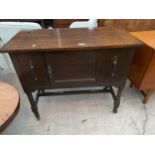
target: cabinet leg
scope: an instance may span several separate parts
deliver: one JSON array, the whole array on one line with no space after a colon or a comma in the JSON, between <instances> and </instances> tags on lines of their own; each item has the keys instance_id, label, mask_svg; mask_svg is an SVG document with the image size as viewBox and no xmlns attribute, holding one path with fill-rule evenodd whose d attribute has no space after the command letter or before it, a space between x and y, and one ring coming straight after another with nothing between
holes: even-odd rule
<instances>
[{"instance_id":1,"label":"cabinet leg","mask_svg":"<svg viewBox=\"0 0 155 155\"><path fill-rule=\"evenodd\" d=\"M45 94L45 90L43 88L41 91L42 94Z\"/></svg>"},{"instance_id":2,"label":"cabinet leg","mask_svg":"<svg viewBox=\"0 0 155 155\"><path fill-rule=\"evenodd\" d=\"M37 119L38 120L40 120L40 115L38 111L37 103L35 101L31 92L30 92L28 93L27 94L28 98L30 102L32 111Z\"/></svg>"},{"instance_id":3,"label":"cabinet leg","mask_svg":"<svg viewBox=\"0 0 155 155\"><path fill-rule=\"evenodd\" d=\"M143 103L146 104L153 92L153 90L148 90L145 96L144 97Z\"/></svg>"},{"instance_id":4,"label":"cabinet leg","mask_svg":"<svg viewBox=\"0 0 155 155\"><path fill-rule=\"evenodd\" d=\"M124 87L125 86L121 86L119 87L118 88L117 95L115 97L113 111L115 113L117 113L119 105L120 105L120 101L121 97Z\"/></svg>"},{"instance_id":5,"label":"cabinet leg","mask_svg":"<svg viewBox=\"0 0 155 155\"><path fill-rule=\"evenodd\" d=\"M133 83L131 81L130 86L131 89L133 87Z\"/></svg>"}]
</instances>

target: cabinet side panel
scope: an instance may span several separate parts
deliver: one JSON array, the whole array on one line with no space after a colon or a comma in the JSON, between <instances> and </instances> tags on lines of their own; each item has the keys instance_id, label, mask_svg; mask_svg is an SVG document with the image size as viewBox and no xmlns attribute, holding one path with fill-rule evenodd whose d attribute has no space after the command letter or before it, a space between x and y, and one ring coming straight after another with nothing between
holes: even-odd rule
<instances>
[{"instance_id":1,"label":"cabinet side panel","mask_svg":"<svg viewBox=\"0 0 155 155\"><path fill-rule=\"evenodd\" d=\"M105 54L101 55L100 58L102 60L100 64L99 79L103 84L106 80L106 84L107 83L115 85L119 85L120 83L125 82L128 76L129 70L130 65L133 57L134 51L132 48L126 49L121 49L117 48L119 49L107 49L105 52Z\"/></svg>"},{"instance_id":2,"label":"cabinet side panel","mask_svg":"<svg viewBox=\"0 0 155 155\"><path fill-rule=\"evenodd\" d=\"M152 56L151 57L149 65L144 75L144 77L142 81L141 88L141 89L145 89L143 90L148 89L154 89L155 87L155 52L154 54L153 49L148 49L153 52Z\"/></svg>"},{"instance_id":3,"label":"cabinet side panel","mask_svg":"<svg viewBox=\"0 0 155 155\"><path fill-rule=\"evenodd\" d=\"M22 52L24 53L16 53L10 54L12 61L14 65L19 78L22 84L24 89L29 89L33 90L42 88L46 87L50 87L46 65L45 59L44 58L44 54L40 53L28 53Z\"/></svg>"},{"instance_id":4,"label":"cabinet side panel","mask_svg":"<svg viewBox=\"0 0 155 155\"><path fill-rule=\"evenodd\" d=\"M148 48L149 47L144 46L136 48L134 57L130 68L129 77L130 81L138 88L136 89L141 89L141 83L143 79L145 72L148 66L152 55L152 51L148 50Z\"/></svg>"},{"instance_id":5,"label":"cabinet side panel","mask_svg":"<svg viewBox=\"0 0 155 155\"><path fill-rule=\"evenodd\" d=\"M22 70L19 64L18 60L16 56L16 53L9 53L9 55L10 57L16 72L21 83L23 88L25 87L24 86L21 78L23 75L22 74ZM26 89L24 89L24 90L25 90Z\"/></svg>"}]
</instances>

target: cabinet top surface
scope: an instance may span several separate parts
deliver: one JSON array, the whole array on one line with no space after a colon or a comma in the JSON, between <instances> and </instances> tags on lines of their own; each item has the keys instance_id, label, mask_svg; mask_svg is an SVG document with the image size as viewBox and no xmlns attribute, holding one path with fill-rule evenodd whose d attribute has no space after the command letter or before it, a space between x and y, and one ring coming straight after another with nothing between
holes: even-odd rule
<instances>
[{"instance_id":1,"label":"cabinet top surface","mask_svg":"<svg viewBox=\"0 0 155 155\"><path fill-rule=\"evenodd\" d=\"M135 32L131 32L131 36L132 35L147 45L152 48L155 49L155 30L150 30L152 31L143 31Z\"/></svg>"},{"instance_id":2,"label":"cabinet top surface","mask_svg":"<svg viewBox=\"0 0 155 155\"><path fill-rule=\"evenodd\" d=\"M133 47L138 46L142 44L139 40L132 36L127 32L125 30L119 29L101 27L99 28L95 28L91 30L87 28L76 28L48 29L34 30L22 31L20 32L7 43L1 50L1 52L14 52L21 51L19 52L26 51L45 51L50 50L48 51L75 50L82 50L93 49L114 48Z\"/></svg>"}]
</instances>

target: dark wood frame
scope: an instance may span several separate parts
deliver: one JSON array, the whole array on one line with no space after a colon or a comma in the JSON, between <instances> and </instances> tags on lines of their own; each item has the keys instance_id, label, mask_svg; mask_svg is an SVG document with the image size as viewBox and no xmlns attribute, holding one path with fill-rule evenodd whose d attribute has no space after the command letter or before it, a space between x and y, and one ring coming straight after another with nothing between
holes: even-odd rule
<instances>
[{"instance_id":1,"label":"dark wood frame","mask_svg":"<svg viewBox=\"0 0 155 155\"><path fill-rule=\"evenodd\" d=\"M124 88L125 87L126 79L128 74L128 70L126 71L125 71L122 66L121 69L119 72L120 75L122 70L124 74L123 76L125 77L119 77L119 80L114 78L113 81L105 83L102 85L97 83L93 85L87 86L89 87L93 87L98 86L102 89L98 90L93 89L95 90L90 89L86 90L78 90L72 91L74 90L69 91L57 92L46 92L46 89L52 89L59 88L59 86L54 87L50 86L48 87L46 86L37 88L33 86L34 87L29 87L23 83L24 79L21 79L22 72L23 72L18 61L18 54L14 53L9 53L10 56L18 74L21 82L23 84L23 88L28 97L28 98L30 102L32 111L35 115L38 121L39 119L40 121L40 115L38 111L38 106L37 106L39 99L39 97L43 96L62 95L81 93L111 93L112 97L114 101L113 112L116 113L117 113L120 103L121 96ZM128 61L126 65L128 66L130 63L132 59L134 52L133 48L126 48L125 50L121 48L122 49L115 49L116 53L119 53L121 51L122 54L120 55L118 54L118 56L120 56L126 51L126 55L128 55L129 56ZM114 57L113 61L111 63L116 66L113 66L112 72L110 73L111 75L111 79L113 76L115 77L115 68L118 65L116 62L114 55L112 53L108 56L113 57ZM112 87L113 86L114 86L118 88L117 92L115 93ZM60 88L70 88L74 87L74 85L70 87L63 85L65 86ZM33 97L33 92L36 91L37 91L36 95L37 96ZM109 52L115 50L113 49L109 49L108 48ZM80 84L76 87L74 88L80 88ZM50 74L48 70L48 75L50 78ZM103 82L104 80L106 81L103 76ZM43 53L46 55L49 53ZM107 69L111 69L108 67L107 65ZM55 54L54 51L52 55ZM120 78L122 78L121 82L120 79ZM74 54L75 50L74 52L71 52ZM33 78L35 79L35 75ZM78 54L80 52L79 50ZM83 52L86 53L86 52L87 51Z\"/></svg>"},{"instance_id":2,"label":"dark wood frame","mask_svg":"<svg viewBox=\"0 0 155 155\"><path fill-rule=\"evenodd\" d=\"M2 52L8 52L11 58L24 90L28 97L31 105L31 108L38 120L40 119L37 104L40 96L56 95L63 94L85 93L100 92L111 93L114 100L113 112L116 113L119 106L121 97L127 78L131 61L134 54L134 49L142 43L122 29L106 28L96 28L92 30L86 29L64 29L40 30L21 32L16 35L7 45L3 47ZM99 90L84 90L59 92L47 92L46 89L69 88L95 87L98 86L102 88ZM117 93L114 93L113 86L118 87ZM34 98L32 93L37 90L37 94ZM84 42L85 47L78 44ZM26 39L21 42L17 42L23 38ZM35 41L38 46L33 47ZM51 65L52 67L54 71L51 71ZM44 37L44 39L40 39L40 37Z\"/></svg>"},{"instance_id":3,"label":"dark wood frame","mask_svg":"<svg viewBox=\"0 0 155 155\"><path fill-rule=\"evenodd\" d=\"M86 94L91 93L109 93L111 94L114 101L114 105L113 110L114 113L117 113L119 105L120 105L120 101L121 95L123 91L124 87L125 83L124 85L118 87L118 90L116 95L112 87L113 86L108 85L110 86L105 86L104 88L98 89L79 90L64 91L52 92L45 92L47 91L43 89L41 90L37 90L36 96L34 97L33 98L32 92L27 92L27 94L31 104L31 108L37 119L38 120L40 120L40 114L39 114L37 105L39 100L39 97L44 96L61 95L79 94L83 94L86 93Z\"/></svg>"}]
</instances>

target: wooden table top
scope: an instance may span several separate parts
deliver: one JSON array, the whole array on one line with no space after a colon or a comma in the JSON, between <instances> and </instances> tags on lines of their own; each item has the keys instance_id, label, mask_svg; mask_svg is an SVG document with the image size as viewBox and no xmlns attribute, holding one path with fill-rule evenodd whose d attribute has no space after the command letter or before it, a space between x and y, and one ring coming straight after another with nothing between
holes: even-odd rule
<instances>
[{"instance_id":1,"label":"wooden table top","mask_svg":"<svg viewBox=\"0 0 155 155\"><path fill-rule=\"evenodd\" d=\"M114 48L129 47L133 47L141 45L142 43L137 39L131 35L126 31L125 30L112 28L99 27L92 30L91 30L87 28L76 28L48 29L35 30L23 31L19 32L11 41L2 48L0 52L5 52L30 51L47 51L76 50L98 49L107 48Z\"/></svg>"},{"instance_id":2,"label":"wooden table top","mask_svg":"<svg viewBox=\"0 0 155 155\"><path fill-rule=\"evenodd\" d=\"M0 129L1 131L1 127L5 125L4 124L11 118L9 117L13 117L14 113L16 112L17 108L19 105L19 95L16 89L12 86L8 84L1 81L0 82Z\"/></svg>"},{"instance_id":3,"label":"wooden table top","mask_svg":"<svg viewBox=\"0 0 155 155\"><path fill-rule=\"evenodd\" d=\"M155 49L155 30L150 30L152 31L145 31L133 32L129 33L131 34L144 43L150 47L154 49Z\"/></svg>"}]
</instances>

